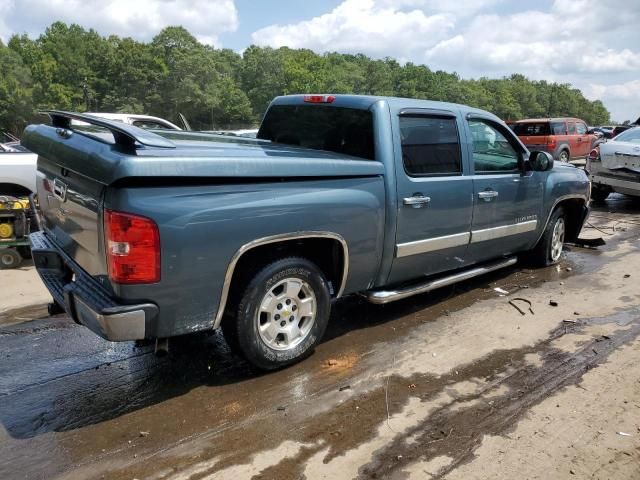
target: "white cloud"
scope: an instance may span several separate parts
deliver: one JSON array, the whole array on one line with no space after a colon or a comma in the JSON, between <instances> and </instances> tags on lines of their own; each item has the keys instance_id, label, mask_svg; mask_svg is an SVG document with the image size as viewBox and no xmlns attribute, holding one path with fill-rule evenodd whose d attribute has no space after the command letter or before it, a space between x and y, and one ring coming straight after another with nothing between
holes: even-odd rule
<instances>
[{"instance_id":1,"label":"white cloud","mask_svg":"<svg viewBox=\"0 0 640 480\"><path fill-rule=\"evenodd\" d=\"M318 51L338 51L364 53L376 56L390 55L402 59L407 59L434 45L450 33L454 25L454 16L447 13L436 13L430 16L420 9L401 10L392 5L390 1L377 2L373 0L346 0L331 12L299 23L286 25L274 25L258 30L252 34L252 41L258 45L287 46L294 48L308 48ZM416 3L411 0L407 3ZM408 2L400 0L403 4Z\"/></svg>"},{"instance_id":2,"label":"white cloud","mask_svg":"<svg viewBox=\"0 0 640 480\"><path fill-rule=\"evenodd\" d=\"M464 77L496 77L521 72L531 78L573 84L578 88L589 89L589 85L635 85L632 81L640 76L640 48L638 30L640 23L640 1L624 2L615 5L601 0L556 0L549 6L530 7L524 4L499 0L461 0L453 3L440 0L345 0L330 13L296 23L269 26L253 33L253 41L261 45L310 48L318 52L331 51L360 52L377 57L391 56L400 60L425 63L434 70L456 71ZM601 96L616 118L633 116L633 105L620 103L603 92ZM591 98L597 98L596 89L590 89Z\"/></svg>"},{"instance_id":3,"label":"white cloud","mask_svg":"<svg viewBox=\"0 0 640 480\"><path fill-rule=\"evenodd\" d=\"M238 27L238 14L233 0L0 0L0 38L6 40L13 33L26 33L32 36L40 35L52 22L59 20L68 23L77 23L86 28L93 28L104 35L113 34L131 37L142 40L149 40L163 28L170 25L182 25L201 41L211 44L219 45L218 34L229 31L235 31Z\"/></svg>"},{"instance_id":4,"label":"white cloud","mask_svg":"<svg viewBox=\"0 0 640 480\"><path fill-rule=\"evenodd\" d=\"M614 119L618 121L629 120L634 121L640 117L640 80L637 79L626 82L617 84L610 84L592 83L586 86L583 91L588 98L601 100L614 111Z\"/></svg>"}]
</instances>

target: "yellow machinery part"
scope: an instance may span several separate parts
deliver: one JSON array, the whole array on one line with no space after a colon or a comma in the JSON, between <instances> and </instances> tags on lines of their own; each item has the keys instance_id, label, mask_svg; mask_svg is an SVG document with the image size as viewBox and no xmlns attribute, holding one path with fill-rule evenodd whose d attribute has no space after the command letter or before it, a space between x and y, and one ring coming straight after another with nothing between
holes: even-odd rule
<instances>
[{"instance_id":1,"label":"yellow machinery part","mask_svg":"<svg viewBox=\"0 0 640 480\"><path fill-rule=\"evenodd\" d=\"M29 198L24 198L8 202L0 202L0 210L4 209L25 210L29 209Z\"/></svg>"},{"instance_id":2,"label":"yellow machinery part","mask_svg":"<svg viewBox=\"0 0 640 480\"><path fill-rule=\"evenodd\" d=\"M7 239L12 238L14 234L14 230L12 224L8 223L0 223L0 239Z\"/></svg>"}]
</instances>

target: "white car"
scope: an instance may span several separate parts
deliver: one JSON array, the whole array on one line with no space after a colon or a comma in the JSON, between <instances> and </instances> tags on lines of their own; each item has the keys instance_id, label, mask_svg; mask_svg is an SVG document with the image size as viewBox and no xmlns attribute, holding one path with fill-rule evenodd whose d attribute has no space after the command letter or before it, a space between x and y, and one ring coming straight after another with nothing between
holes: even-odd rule
<instances>
[{"instance_id":1,"label":"white car","mask_svg":"<svg viewBox=\"0 0 640 480\"><path fill-rule=\"evenodd\" d=\"M4 144L0 144L0 195L7 195L17 197L26 196L36 191L36 169L37 155L27 150L17 142L11 142Z\"/></svg>"},{"instance_id":2,"label":"white car","mask_svg":"<svg viewBox=\"0 0 640 480\"><path fill-rule=\"evenodd\" d=\"M145 115L116 113L109 113L87 112L86 115L90 115L95 117L122 122L128 124L145 129L157 129L180 130L184 129L167 120L157 117ZM87 123L75 120L71 121L73 125L88 125Z\"/></svg>"},{"instance_id":3,"label":"white car","mask_svg":"<svg viewBox=\"0 0 640 480\"><path fill-rule=\"evenodd\" d=\"M592 198L596 201L604 201L611 191L633 196L640 196L640 127L634 127L623 132L612 139L600 144L592 150L587 159L586 169L589 173L592 184Z\"/></svg>"}]
</instances>

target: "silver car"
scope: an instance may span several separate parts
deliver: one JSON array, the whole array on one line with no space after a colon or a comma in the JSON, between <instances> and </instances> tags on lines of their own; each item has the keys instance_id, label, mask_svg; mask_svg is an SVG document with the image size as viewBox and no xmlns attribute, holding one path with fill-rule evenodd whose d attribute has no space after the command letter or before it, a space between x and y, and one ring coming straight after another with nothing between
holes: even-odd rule
<instances>
[{"instance_id":1,"label":"silver car","mask_svg":"<svg viewBox=\"0 0 640 480\"><path fill-rule=\"evenodd\" d=\"M599 145L593 149L587 158L586 170L589 174L592 184L592 198L596 201L604 201L611 191L640 197L640 127L634 127Z\"/></svg>"}]
</instances>

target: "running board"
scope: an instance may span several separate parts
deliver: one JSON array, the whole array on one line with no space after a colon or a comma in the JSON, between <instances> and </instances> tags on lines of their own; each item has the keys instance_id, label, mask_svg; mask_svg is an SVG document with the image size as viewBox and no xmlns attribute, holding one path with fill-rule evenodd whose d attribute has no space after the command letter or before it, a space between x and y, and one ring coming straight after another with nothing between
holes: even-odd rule
<instances>
[{"instance_id":1,"label":"running board","mask_svg":"<svg viewBox=\"0 0 640 480\"><path fill-rule=\"evenodd\" d=\"M424 283L411 285L392 290L374 290L362 293L368 301L375 304L384 304L410 297L411 296L431 291L435 289L453 284L500 269L513 265L517 262L517 258L511 257L466 270L452 275L431 280Z\"/></svg>"}]
</instances>

